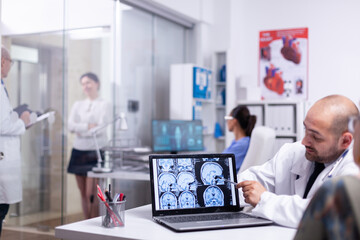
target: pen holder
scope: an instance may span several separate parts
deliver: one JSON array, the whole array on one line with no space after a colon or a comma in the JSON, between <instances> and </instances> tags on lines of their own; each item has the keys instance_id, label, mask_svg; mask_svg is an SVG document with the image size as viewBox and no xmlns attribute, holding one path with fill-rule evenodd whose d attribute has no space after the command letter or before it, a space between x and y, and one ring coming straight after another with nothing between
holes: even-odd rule
<instances>
[{"instance_id":1,"label":"pen holder","mask_svg":"<svg viewBox=\"0 0 360 240\"><path fill-rule=\"evenodd\" d=\"M118 227L123 227L125 224L125 206L126 200L122 201L112 202L101 202L101 205L103 209L104 214L102 216L102 226L107 228Z\"/></svg>"}]
</instances>

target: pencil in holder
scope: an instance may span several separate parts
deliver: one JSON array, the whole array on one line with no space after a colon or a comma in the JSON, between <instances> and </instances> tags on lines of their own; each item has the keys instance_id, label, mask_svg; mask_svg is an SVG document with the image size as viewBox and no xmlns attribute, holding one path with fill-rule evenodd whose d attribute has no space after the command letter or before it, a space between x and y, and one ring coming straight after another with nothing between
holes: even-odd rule
<instances>
[{"instance_id":1,"label":"pencil in holder","mask_svg":"<svg viewBox=\"0 0 360 240\"><path fill-rule=\"evenodd\" d=\"M102 226L108 228L117 227L121 227L125 225L125 206L126 200L122 201L110 202L108 201L104 202L100 202L101 206L105 209L101 212L105 213L102 216Z\"/></svg>"}]
</instances>

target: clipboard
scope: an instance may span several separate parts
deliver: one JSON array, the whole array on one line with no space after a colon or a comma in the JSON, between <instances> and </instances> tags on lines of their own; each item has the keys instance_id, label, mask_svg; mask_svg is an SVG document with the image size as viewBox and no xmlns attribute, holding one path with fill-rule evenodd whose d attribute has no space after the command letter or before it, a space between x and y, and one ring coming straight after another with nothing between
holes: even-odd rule
<instances>
[{"instance_id":1,"label":"clipboard","mask_svg":"<svg viewBox=\"0 0 360 240\"><path fill-rule=\"evenodd\" d=\"M47 112L36 117L36 120L34 116L34 120L33 120L25 127L28 128L33 125L44 120L49 118L49 117L54 115L55 113L55 111L51 111Z\"/></svg>"}]
</instances>

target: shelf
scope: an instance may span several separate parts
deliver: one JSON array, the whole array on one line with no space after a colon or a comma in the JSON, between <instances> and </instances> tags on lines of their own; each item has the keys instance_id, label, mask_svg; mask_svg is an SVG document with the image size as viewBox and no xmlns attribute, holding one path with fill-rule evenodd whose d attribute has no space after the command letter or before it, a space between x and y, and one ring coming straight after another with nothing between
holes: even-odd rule
<instances>
[{"instance_id":1,"label":"shelf","mask_svg":"<svg viewBox=\"0 0 360 240\"><path fill-rule=\"evenodd\" d=\"M210 103L208 104L214 103L214 100L208 99L197 98L193 98L194 101L198 101L204 103Z\"/></svg>"},{"instance_id":2,"label":"shelf","mask_svg":"<svg viewBox=\"0 0 360 240\"><path fill-rule=\"evenodd\" d=\"M246 101L238 101L238 104L242 105L246 105L249 109L250 113L257 116L257 126L262 125L269 127L275 130L276 137L277 143L274 150L277 151L284 143L298 141L302 139L303 130L303 124L305 108L305 104L303 101L277 100L258 100L260 101L252 100Z\"/></svg>"},{"instance_id":3,"label":"shelf","mask_svg":"<svg viewBox=\"0 0 360 240\"><path fill-rule=\"evenodd\" d=\"M204 148L212 152L215 151L214 127L216 122L216 114L221 111L216 111L216 104L215 100L216 92L220 88L215 87L215 78L211 69L204 68L193 64L172 64L170 68L170 94L169 115L170 119L188 120L193 119L202 120L203 130L202 136L204 140ZM225 114L221 114L222 118Z\"/></svg>"},{"instance_id":4,"label":"shelf","mask_svg":"<svg viewBox=\"0 0 360 240\"><path fill-rule=\"evenodd\" d=\"M215 134L212 132L210 133L203 133L204 138L206 136L213 136Z\"/></svg>"},{"instance_id":5,"label":"shelf","mask_svg":"<svg viewBox=\"0 0 360 240\"><path fill-rule=\"evenodd\" d=\"M303 102L304 101L296 100L298 101L294 100L283 99L281 100L239 100L238 99L237 104L246 105L282 105L289 105L294 104L292 105L298 104L302 104Z\"/></svg>"},{"instance_id":6,"label":"shelf","mask_svg":"<svg viewBox=\"0 0 360 240\"><path fill-rule=\"evenodd\" d=\"M215 106L215 117L216 123L220 125L221 130L224 135L216 138L214 135L214 139L217 151L223 151L224 147L225 147L226 135L227 134L225 130L227 126L224 116L227 115L226 110L227 107L226 104L227 87L228 89L226 78L227 74L227 70L226 66L227 62L227 51L219 51L215 52L213 62L213 67L215 74L214 88L215 92L214 94Z\"/></svg>"},{"instance_id":7,"label":"shelf","mask_svg":"<svg viewBox=\"0 0 360 240\"><path fill-rule=\"evenodd\" d=\"M276 137L279 138L297 138L297 135L295 134L277 134Z\"/></svg>"}]
</instances>

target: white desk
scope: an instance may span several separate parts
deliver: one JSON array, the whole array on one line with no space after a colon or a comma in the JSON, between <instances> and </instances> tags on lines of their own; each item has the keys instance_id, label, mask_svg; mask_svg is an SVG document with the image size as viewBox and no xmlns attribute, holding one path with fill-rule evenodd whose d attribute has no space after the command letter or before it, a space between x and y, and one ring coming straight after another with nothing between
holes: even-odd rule
<instances>
[{"instance_id":1,"label":"white desk","mask_svg":"<svg viewBox=\"0 0 360 240\"><path fill-rule=\"evenodd\" d=\"M151 215L151 205L147 205L125 211L125 227L120 227L108 229L101 226L101 217L91 219L65 225L56 227L55 230L55 237L66 239L91 240L106 239L104 240L135 239L178 240L190 239L203 240L236 239L240 239L263 240L280 239L284 240L289 239L293 239L296 229L287 228L274 225L258 227L238 228L219 230L199 231L195 232L177 233L162 226L153 221Z\"/></svg>"}]
</instances>

